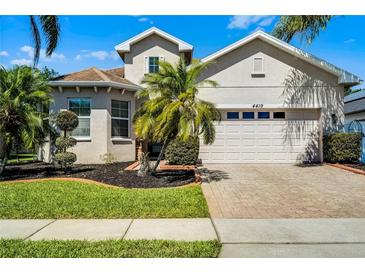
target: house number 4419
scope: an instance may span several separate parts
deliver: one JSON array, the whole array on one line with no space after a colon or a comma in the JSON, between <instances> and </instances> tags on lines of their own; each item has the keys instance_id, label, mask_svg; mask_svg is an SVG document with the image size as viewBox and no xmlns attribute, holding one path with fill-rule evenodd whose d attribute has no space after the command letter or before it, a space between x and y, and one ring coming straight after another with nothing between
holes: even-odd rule
<instances>
[{"instance_id":1,"label":"house number 4419","mask_svg":"<svg viewBox=\"0 0 365 274\"><path fill-rule=\"evenodd\" d=\"M263 108L263 104L253 104L252 107L255 108Z\"/></svg>"}]
</instances>

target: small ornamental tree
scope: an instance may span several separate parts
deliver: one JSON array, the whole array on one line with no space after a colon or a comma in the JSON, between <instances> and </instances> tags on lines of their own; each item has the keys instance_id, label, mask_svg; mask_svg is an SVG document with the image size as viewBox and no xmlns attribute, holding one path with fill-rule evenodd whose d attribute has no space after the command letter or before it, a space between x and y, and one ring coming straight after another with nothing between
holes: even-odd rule
<instances>
[{"instance_id":1,"label":"small ornamental tree","mask_svg":"<svg viewBox=\"0 0 365 274\"><path fill-rule=\"evenodd\" d=\"M69 167L77 160L76 153L68 152L67 149L76 145L77 141L76 139L70 136L70 133L77 127L79 122L77 116L74 112L70 111L62 111L57 115L56 122L57 127L64 133L59 137L57 138L55 144L56 144L57 152L55 155L55 160L66 172Z\"/></svg>"}]
</instances>

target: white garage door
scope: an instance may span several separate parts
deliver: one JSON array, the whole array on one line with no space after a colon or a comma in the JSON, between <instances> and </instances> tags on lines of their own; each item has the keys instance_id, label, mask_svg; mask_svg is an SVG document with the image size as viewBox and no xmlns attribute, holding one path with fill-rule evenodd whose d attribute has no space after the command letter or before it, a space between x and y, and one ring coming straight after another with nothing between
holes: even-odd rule
<instances>
[{"instance_id":1,"label":"white garage door","mask_svg":"<svg viewBox=\"0 0 365 274\"><path fill-rule=\"evenodd\" d=\"M216 137L215 142L211 145L204 145L201 141L200 148L200 159L205 163L293 163L307 161L319 161L319 136L317 114L315 113L302 112L300 115L301 119L272 120L248 120L222 121L216 124ZM287 117L295 117L287 113Z\"/></svg>"}]
</instances>

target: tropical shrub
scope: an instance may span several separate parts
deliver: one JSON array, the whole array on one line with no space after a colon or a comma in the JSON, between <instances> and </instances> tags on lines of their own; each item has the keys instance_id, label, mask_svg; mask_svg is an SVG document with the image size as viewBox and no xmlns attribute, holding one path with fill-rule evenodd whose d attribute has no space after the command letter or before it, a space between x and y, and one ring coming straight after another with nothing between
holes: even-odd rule
<instances>
[{"instance_id":1,"label":"tropical shrub","mask_svg":"<svg viewBox=\"0 0 365 274\"><path fill-rule=\"evenodd\" d=\"M37 145L41 145L47 134L47 123L44 123L46 117L48 117L48 113L41 111L39 106L47 107L52 100L50 93L51 89L48 84L47 80L44 76L38 69L26 66L16 66L8 70L0 66L0 175L4 170L12 148L18 146L27 149L34 149Z\"/></svg>"},{"instance_id":2,"label":"tropical shrub","mask_svg":"<svg viewBox=\"0 0 365 274\"><path fill-rule=\"evenodd\" d=\"M220 113L212 103L202 100L198 98L199 87L204 86L211 86L216 87L218 83L211 80L201 80L200 78L202 73L211 63L203 63L195 59L189 66L182 56L178 63L174 65L167 62L161 62L157 73L146 74L142 82L145 86L145 88L137 92L137 97L142 98L144 102L134 116L133 121L136 135L141 139L162 144L162 148L156 161L152 168L152 172L155 172L162 157L169 143L177 138L187 141L191 138L196 138L200 136L205 144L212 144L215 139L215 128L214 121L220 120Z\"/></svg>"},{"instance_id":3,"label":"tropical shrub","mask_svg":"<svg viewBox=\"0 0 365 274\"><path fill-rule=\"evenodd\" d=\"M324 161L334 163L358 163L361 156L362 137L362 133L333 133L323 137L323 145Z\"/></svg>"},{"instance_id":4,"label":"tropical shrub","mask_svg":"<svg viewBox=\"0 0 365 274\"><path fill-rule=\"evenodd\" d=\"M166 149L165 154L165 158L169 164L176 165L194 165L197 163L199 151L199 138L192 138L188 141L184 141L178 138L169 143Z\"/></svg>"},{"instance_id":5,"label":"tropical shrub","mask_svg":"<svg viewBox=\"0 0 365 274\"><path fill-rule=\"evenodd\" d=\"M57 148L57 152L55 155L55 160L66 172L72 165L77 159L76 154L67 151L67 149L76 145L77 141L76 139L70 136L71 131L75 129L78 125L78 119L77 115L73 112L69 111L62 111L57 115L56 122L57 127L63 132L63 136L58 137L55 143Z\"/></svg>"}]
</instances>

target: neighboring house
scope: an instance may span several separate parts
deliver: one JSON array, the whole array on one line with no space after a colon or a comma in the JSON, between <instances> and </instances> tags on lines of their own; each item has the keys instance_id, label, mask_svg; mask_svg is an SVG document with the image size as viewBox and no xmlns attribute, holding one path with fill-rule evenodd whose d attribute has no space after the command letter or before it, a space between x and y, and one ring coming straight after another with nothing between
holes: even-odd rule
<instances>
[{"instance_id":1,"label":"neighboring house","mask_svg":"<svg viewBox=\"0 0 365 274\"><path fill-rule=\"evenodd\" d=\"M345 125L346 129L352 121L356 120L359 121L363 128L365 134L365 90L363 90L358 92L348 95L344 97L344 103L345 121Z\"/></svg>"},{"instance_id":2,"label":"neighboring house","mask_svg":"<svg viewBox=\"0 0 365 274\"><path fill-rule=\"evenodd\" d=\"M322 133L342 128L344 122L343 103L344 89L359 84L360 78L296 48L261 31L256 32L201 60L205 62L212 61L201 77L218 81L219 87L213 88L201 87L199 98L215 103L222 113L222 121L216 124L217 133L215 143L209 146L201 144L200 155L203 162L224 163L288 163L322 160ZM133 94L141 87L140 83L145 74L158 71L160 61L176 63L182 54L190 62L193 56L193 47L187 43L156 28L152 28L116 46L116 50L125 64L124 68L105 70L92 68L62 76L51 82L55 103L51 108L52 113L67 109L77 112L81 125L72 133L79 141L73 151L77 152L78 163L101 163L104 156L108 153L119 161L131 161L136 159L136 152L140 143L134 134L131 120L140 103ZM158 151L158 145L144 143L144 150Z\"/></svg>"},{"instance_id":3,"label":"neighboring house","mask_svg":"<svg viewBox=\"0 0 365 274\"><path fill-rule=\"evenodd\" d=\"M358 92L345 96L344 101L345 125L345 131L350 132L361 132L365 135L365 90L363 90ZM365 138L363 138L362 143L362 149L361 162L365 164Z\"/></svg>"}]
</instances>

